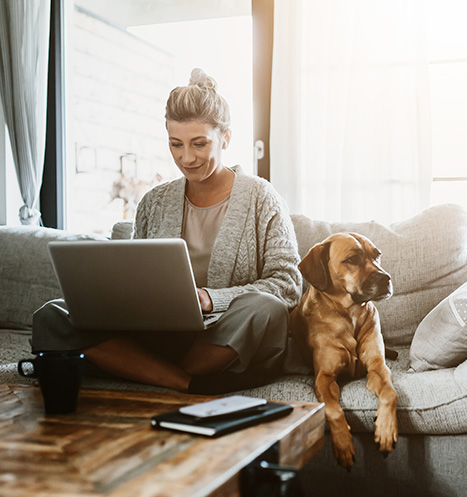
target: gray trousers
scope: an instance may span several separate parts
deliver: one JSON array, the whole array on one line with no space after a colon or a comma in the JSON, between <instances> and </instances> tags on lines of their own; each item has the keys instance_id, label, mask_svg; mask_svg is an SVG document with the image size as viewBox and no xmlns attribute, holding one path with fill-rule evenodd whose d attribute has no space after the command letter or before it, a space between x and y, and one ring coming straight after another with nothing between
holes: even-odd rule
<instances>
[{"instance_id":1,"label":"gray trousers","mask_svg":"<svg viewBox=\"0 0 467 497\"><path fill-rule=\"evenodd\" d=\"M202 343L229 346L239 355L226 369L226 371L240 373L252 368L268 370L279 370L282 366L286 351L289 314L286 305L277 298L269 294L257 292L250 292L239 296L232 301L230 307L212 327L207 330L199 332L124 332L80 330L73 327L64 299L52 300L35 312L33 317L32 348L33 353L55 350L81 350L117 337L126 337L134 340L158 355L175 362L181 359L194 343Z\"/></svg>"}]
</instances>

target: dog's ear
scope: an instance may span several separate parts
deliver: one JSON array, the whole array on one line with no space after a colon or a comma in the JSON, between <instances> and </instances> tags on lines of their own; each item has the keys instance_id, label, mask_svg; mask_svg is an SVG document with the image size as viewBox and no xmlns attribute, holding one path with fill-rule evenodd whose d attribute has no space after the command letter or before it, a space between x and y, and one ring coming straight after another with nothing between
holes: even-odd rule
<instances>
[{"instance_id":1,"label":"dog's ear","mask_svg":"<svg viewBox=\"0 0 467 497\"><path fill-rule=\"evenodd\" d=\"M299 264L299 269L306 280L319 291L325 291L330 283L330 279L328 267L329 257L329 243L321 243L313 246Z\"/></svg>"}]
</instances>

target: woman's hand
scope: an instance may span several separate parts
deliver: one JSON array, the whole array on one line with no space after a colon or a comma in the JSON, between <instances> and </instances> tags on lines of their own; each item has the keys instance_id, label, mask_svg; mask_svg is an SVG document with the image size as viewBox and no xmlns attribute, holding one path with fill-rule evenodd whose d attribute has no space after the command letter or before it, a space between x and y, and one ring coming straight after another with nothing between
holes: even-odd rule
<instances>
[{"instance_id":1,"label":"woman's hand","mask_svg":"<svg viewBox=\"0 0 467 497\"><path fill-rule=\"evenodd\" d=\"M206 290L198 288L197 290L200 303L202 311L207 312L211 312L213 309L213 305L210 297L208 292Z\"/></svg>"}]
</instances>

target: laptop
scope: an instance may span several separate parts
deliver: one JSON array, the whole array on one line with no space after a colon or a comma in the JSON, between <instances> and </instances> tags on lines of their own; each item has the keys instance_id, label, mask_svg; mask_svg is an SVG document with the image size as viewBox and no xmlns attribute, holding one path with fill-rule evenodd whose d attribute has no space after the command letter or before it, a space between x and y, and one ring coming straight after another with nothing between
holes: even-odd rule
<instances>
[{"instance_id":1,"label":"laptop","mask_svg":"<svg viewBox=\"0 0 467 497\"><path fill-rule=\"evenodd\" d=\"M222 313L202 314L186 242L181 239L140 239L134 240L112 240L98 241L90 240L49 242L48 247L52 262L74 327L86 330L131 331L202 331L217 321Z\"/></svg>"}]
</instances>

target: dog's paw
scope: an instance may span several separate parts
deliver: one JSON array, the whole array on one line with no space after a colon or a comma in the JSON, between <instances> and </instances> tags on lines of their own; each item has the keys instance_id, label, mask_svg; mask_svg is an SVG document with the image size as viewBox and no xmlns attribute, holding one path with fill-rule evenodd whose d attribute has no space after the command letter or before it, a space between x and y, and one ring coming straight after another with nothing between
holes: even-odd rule
<instances>
[{"instance_id":1,"label":"dog's paw","mask_svg":"<svg viewBox=\"0 0 467 497\"><path fill-rule=\"evenodd\" d=\"M381 453L386 457L396 448L396 443L398 439L397 421L395 416L385 416L379 415L375 420L375 427L374 440Z\"/></svg>"},{"instance_id":2,"label":"dog's paw","mask_svg":"<svg viewBox=\"0 0 467 497\"><path fill-rule=\"evenodd\" d=\"M340 431L338 435L331 435L332 446L334 455L338 463L341 467L346 468L349 472L355 461L355 448L352 436L349 429Z\"/></svg>"}]
</instances>

